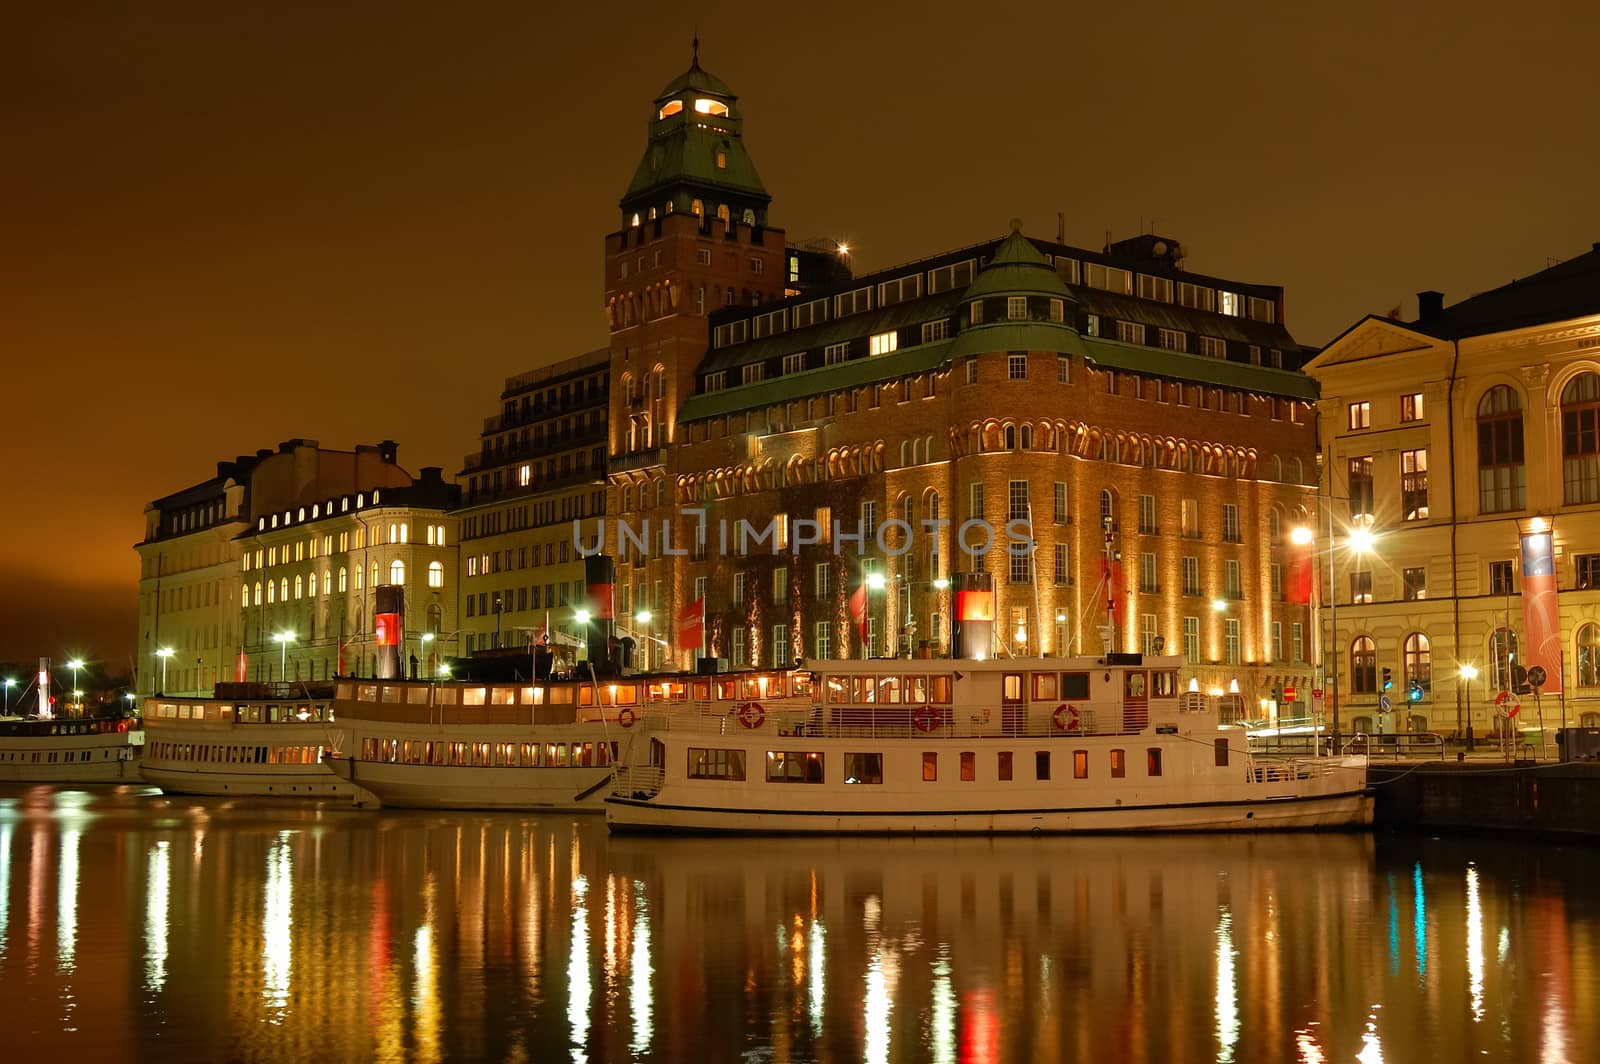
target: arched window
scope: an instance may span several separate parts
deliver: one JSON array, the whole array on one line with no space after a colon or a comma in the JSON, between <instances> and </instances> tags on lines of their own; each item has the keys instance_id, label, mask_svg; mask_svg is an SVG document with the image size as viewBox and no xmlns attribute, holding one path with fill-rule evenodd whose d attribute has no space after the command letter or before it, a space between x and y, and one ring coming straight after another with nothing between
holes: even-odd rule
<instances>
[{"instance_id":1,"label":"arched window","mask_svg":"<svg viewBox=\"0 0 1600 1064\"><path fill-rule=\"evenodd\" d=\"M307 597L313 598L317 595L318 585L318 575L314 570L307 578Z\"/></svg>"},{"instance_id":2,"label":"arched window","mask_svg":"<svg viewBox=\"0 0 1600 1064\"><path fill-rule=\"evenodd\" d=\"M266 586L268 604L276 601L276 585L272 582L268 582Z\"/></svg>"},{"instance_id":3,"label":"arched window","mask_svg":"<svg viewBox=\"0 0 1600 1064\"><path fill-rule=\"evenodd\" d=\"M1600 625L1588 622L1579 628L1576 639L1577 684L1582 687L1591 687L1600 686Z\"/></svg>"},{"instance_id":4,"label":"arched window","mask_svg":"<svg viewBox=\"0 0 1600 1064\"><path fill-rule=\"evenodd\" d=\"M441 525L436 527L436 544L441 547L446 545L446 533L445 526Z\"/></svg>"},{"instance_id":5,"label":"arched window","mask_svg":"<svg viewBox=\"0 0 1600 1064\"><path fill-rule=\"evenodd\" d=\"M1506 385L1497 385L1484 394L1478 406L1478 458L1480 485L1480 512L1487 513L1521 510L1524 506L1525 482L1522 409L1518 392Z\"/></svg>"},{"instance_id":6,"label":"arched window","mask_svg":"<svg viewBox=\"0 0 1600 1064\"><path fill-rule=\"evenodd\" d=\"M727 204L722 204L717 207L716 217L725 227L729 225L731 217L730 210Z\"/></svg>"},{"instance_id":7,"label":"arched window","mask_svg":"<svg viewBox=\"0 0 1600 1064\"><path fill-rule=\"evenodd\" d=\"M1016 427L1012 425L1006 425L1003 430L1003 445L1005 449L1010 450L1016 449L1018 440Z\"/></svg>"},{"instance_id":8,"label":"arched window","mask_svg":"<svg viewBox=\"0 0 1600 1064\"><path fill-rule=\"evenodd\" d=\"M1115 524L1115 499L1113 493L1108 489L1103 489L1100 494L1100 514L1102 525L1108 522Z\"/></svg>"},{"instance_id":9,"label":"arched window","mask_svg":"<svg viewBox=\"0 0 1600 1064\"><path fill-rule=\"evenodd\" d=\"M261 582L257 581L254 586L253 605L262 605L263 588Z\"/></svg>"},{"instance_id":10,"label":"arched window","mask_svg":"<svg viewBox=\"0 0 1600 1064\"><path fill-rule=\"evenodd\" d=\"M1587 372L1574 377L1563 390L1561 404L1563 470L1566 504L1594 503L1600 500L1600 374Z\"/></svg>"},{"instance_id":11,"label":"arched window","mask_svg":"<svg viewBox=\"0 0 1600 1064\"><path fill-rule=\"evenodd\" d=\"M694 216L701 217L704 215L704 209L702 201L698 199L693 199L691 205L691 211Z\"/></svg>"},{"instance_id":12,"label":"arched window","mask_svg":"<svg viewBox=\"0 0 1600 1064\"><path fill-rule=\"evenodd\" d=\"M752 208L746 208L743 213L742 219L744 223L749 226L754 227L756 223L756 217Z\"/></svg>"},{"instance_id":13,"label":"arched window","mask_svg":"<svg viewBox=\"0 0 1600 1064\"><path fill-rule=\"evenodd\" d=\"M1512 685L1512 669L1519 659L1517 638L1515 632L1508 628L1499 628L1492 633L1489 646L1489 691L1494 692L1509 690Z\"/></svg>"},{"instance_id":14,"label":"arched window","mask_svg":"<svg viewBox=\"0 0 1600 1064\"><path fill-rule=\"evenodd\" d=\"M1021 427L1020 440L1021 449L1030 451L1033 447L1033 430L1032 426L1026 424Z\"/></svg>"},{"instance_id":15,"label":"arched window","mask_svg":"<svg viewBox=\"0 0 1600 1064\"><path fill-rule=\"evenodd\" d=\"M297 600L301 598L303 593L303 579L301 575L297 574L294 579L294 598Z\"/></svg>"},{"instance_id":16,"label":"arched window","mask_svg":"<svg viewBox=\"0 0 1600 1064\"><path fill-rule=\"evenodd\" d=\"M389 572L390 583L396 585L404 584L405 578L405 566L403 561L396 559L391 564Z\"/></svg>"},{"instance_id":17,"label":"arched window","mask_svg":"<svg viewBox=\"0 0 1600 1064\"><path fill-rule=\"evenodd\" d=\"M332 584L331 573L325 570L322 574L322 579L321 583L323 596L326 597L332 593Z\"/></svg>"},{"instance_id":18,"label":"arched window","mask_svg":"<svg viewBox=\"0 0 1600 1064\"><path fill-rule=\"evenodd\" d=\"M1408 693L1412 684L1418 685L1426 692L1431 686L1431 643L1425 634L1418 632L1408 636L1403 645L1404 673Z\"/></svg>"},{"instance_id":19,"label":"arched window","mask_svg":"<svg viewBox=\"0 0 1600 1064\"><path fill-rule=\"evenodd\" d=\"M1351 678L1351 689L1353 694L1374 694L1377 690L1377 659L1375 643L1370 637L1363 635L1356 638L1352 644L1350 656Z\"/></svg>"},{"instance_id":20,"label":"arched window","mask_svg":"<svg viewBox=\"0 0 1600 1064\"><path fill-rule=\"evenodd\" d=\"M442 588L443 584L443 564L437 561L429 562L428 571L428 586L432 588Z\"/></svg>"},{"instance_id":21,"label":"arched window","mask_svg":"<svg viewBox=\"0 0 1600 1064\"><path fill-rule=\"evenodd\" d=\"M338 589L341 594L347 591L347 568L341 567L338 574Z\"/></svg>"}]
</instances>

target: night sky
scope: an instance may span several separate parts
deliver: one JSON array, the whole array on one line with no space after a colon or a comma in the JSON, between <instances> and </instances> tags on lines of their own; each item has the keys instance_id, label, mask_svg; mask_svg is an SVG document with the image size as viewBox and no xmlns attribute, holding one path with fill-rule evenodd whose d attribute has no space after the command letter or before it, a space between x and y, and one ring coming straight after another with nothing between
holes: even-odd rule
<instances>
[{"instance_id":1,"label":"night sky","mask_svg":"<svg viewBox=\"0 0 1600 1064\"><path fill-rule=\"evenodd\" d=\"M1185 244L1193 270L1287 286L1288 326L1301 343L1321 344L1366 312L1413 311L1416 290L1439 287L1451 301L1587 250L1600 235L1596 52L1600 4L1453 2L1427 14L1395 14L1390 3L1246 3L1086 5L1051 3L774 5L316 4L10 4L0 19L0 493L0 660L81 652L123 672L135 640L136 554L146 502L211 475L216 461L302 435L337 448L394 437L403 465L459 467L505 376L604 344L600 245L641 152L653 94L687 66L695 19L705 66L741 94L749 146L790 237L847 237L862 271L1001 235L1015 216L1033 236L1053 237L1062 210L1069 241L1094 248L1150 225Z\"/></svg>"}]
</instances>

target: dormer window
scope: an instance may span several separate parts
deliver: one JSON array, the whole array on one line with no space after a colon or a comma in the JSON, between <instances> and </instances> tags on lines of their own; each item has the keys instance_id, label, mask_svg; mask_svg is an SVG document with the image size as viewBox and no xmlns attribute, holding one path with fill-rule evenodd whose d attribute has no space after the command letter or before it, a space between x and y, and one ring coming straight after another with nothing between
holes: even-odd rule
<instances>
[{"instance_id":1,"label":"dormer window","mask_svg":"<svg viewBox=\"0 0 1600 1064\"><path fill-rule=\"evenodd\" d=\"M636 212L632 214L631 222L631 226L636 228L641 225L641 219L639 214Z\"/></svg>"},{"instance_id":2,"label":"dormer window","mask_svg":"<svg viewBox=\"0 0 1600 1064\"><path fill-rule=\"evenodd\" d=\"M683 108L683 103L679 100L672 100L665 104L658 112L658 120L663 119L682 112Z\"/></svg>"},{"instance_id":3,"label":"dormer window","mask_svg":"<svg viewBox=\"0 0 1600 1064\"><path fill-rule=\"evenodd\" d=\"M706 98L697 98L694 102L694 109L698 114L713 116L726 116L730 113L727 105L718 101Z\"/></svg>"}]
</instances>

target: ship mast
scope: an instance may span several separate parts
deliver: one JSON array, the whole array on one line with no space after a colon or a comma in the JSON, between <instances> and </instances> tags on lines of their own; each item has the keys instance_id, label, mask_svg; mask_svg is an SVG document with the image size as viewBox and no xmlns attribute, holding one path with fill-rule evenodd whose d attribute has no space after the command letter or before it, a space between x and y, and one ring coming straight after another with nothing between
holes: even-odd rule
<instances>
[{"instance_id":1,"label":"ship mast","mask_svg":"<svg viewBox=\"0 0 1600 1064\"><path fill-rule=\"evenodd\" d=\"M1106 629L1108 636L1106 647L1107 653L1117 653L1118 636L1115 609L1114 555L1113 538L1113 517L1108 515L1103 518L1104 534L1104 576L1103 583L1105 591Z\"/></svg>"}]
</instances>

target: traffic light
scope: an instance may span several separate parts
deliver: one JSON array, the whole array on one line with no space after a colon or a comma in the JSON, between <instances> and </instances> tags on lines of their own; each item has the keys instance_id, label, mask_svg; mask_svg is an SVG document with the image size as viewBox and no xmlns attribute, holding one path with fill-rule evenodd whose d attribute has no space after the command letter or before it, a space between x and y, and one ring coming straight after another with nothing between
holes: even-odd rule
<instances>
[{"instance_id":1,"label":"traffic light","mask_svg":"<svg viewBox=\"0 0 1600 1064\"><path fill-rule=\"evenodd\" d=\"M1423 694L1423 688L1419 681L1414 680L1410 682L1407 698L1411 702L1418 702L1422 700Z\"/></svg>"},{"instance_id":2,"label":"traffic light","mask_svg":"<svg viewBox=\"0 0 1600 1064\"><path fill-rule=\"evenodd\" d=\"M1392 690L1393 686L1391 671L1390 667L1383 667L1381 671L1382 675L1381 690L1385 692Z\"/></svg>"}]
</instances>

